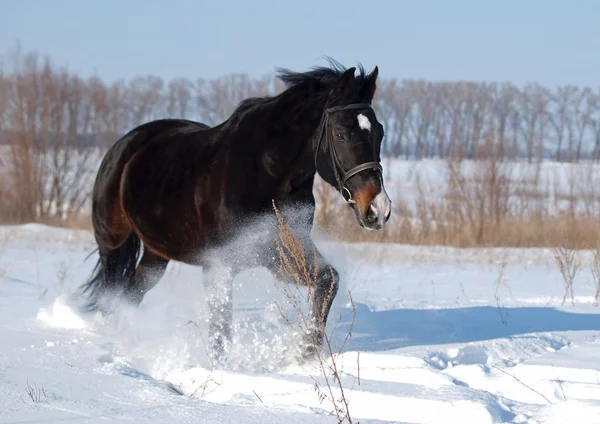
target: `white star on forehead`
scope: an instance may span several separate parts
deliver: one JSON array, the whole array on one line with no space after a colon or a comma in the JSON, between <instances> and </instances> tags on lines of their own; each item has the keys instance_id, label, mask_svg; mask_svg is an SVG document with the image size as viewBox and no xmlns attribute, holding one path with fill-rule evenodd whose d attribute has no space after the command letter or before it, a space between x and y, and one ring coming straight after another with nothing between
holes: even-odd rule
<instances>
[{"instance_id":1,"label":"white star on forehead","mask_svg":"<svg viewBox=\"0 0 600 424\"><path fill-rule=\"evenodd\" d=\"M361 113L362 114L358 114L357 119L358 119L359 127L364 130L370 131L371 129L371 124L368 118L369 117L367 117Z\"/></svg>"}]
</instances>

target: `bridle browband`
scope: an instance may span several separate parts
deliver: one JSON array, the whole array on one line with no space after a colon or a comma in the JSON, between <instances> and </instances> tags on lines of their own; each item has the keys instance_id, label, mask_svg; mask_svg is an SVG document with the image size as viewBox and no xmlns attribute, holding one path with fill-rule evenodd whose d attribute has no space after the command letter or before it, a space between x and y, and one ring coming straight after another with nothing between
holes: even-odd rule
<instances>
[{"instance_id":1,"label":"bridle browband","mask_svg":"<svg viewBox=\"0 0 600 424\"><path fill-rule=\"evenodd\" d=\"M331 139L331 132L327 131L329 114L339 111L358 109L372 109L372 105L368 103L356 103L343 106L337 106L326 109L317 144L314 154L315 164L315 169L317 169L317 157L324 135L326 138L326 145L329 144L330 154L332 159L334 175L339 187L338 188L343 199L348 203L356 203L350 191L346 186L346 182L355 175L366 170L373 170L382 173L382 168L380 164L374 161L361 163L357 166L352 168L348 171L344 172L336 152L334 144ZM342 177L339 176L338 169L342 173Z\"/></svg>"}]
</instances>

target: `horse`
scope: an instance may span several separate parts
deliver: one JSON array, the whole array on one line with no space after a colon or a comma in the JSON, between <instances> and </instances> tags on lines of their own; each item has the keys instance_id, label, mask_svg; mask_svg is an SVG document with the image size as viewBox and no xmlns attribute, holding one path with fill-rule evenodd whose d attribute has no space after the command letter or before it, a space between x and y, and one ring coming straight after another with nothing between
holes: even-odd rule
<instances>
[{"instance_id":1,"label":"horse","mask_svg":"<svg viewBox=\"0 0 600 424\"><path fill-rule=\"evenodd\" d=\"M315 204L313 185L316 174L335 189L353 211L360 227L374 231L383 229L391 214L391 202L385 190L380 154L384 130L372 106L379 70L377 66L368 74L361 64L347 69L329 58L329 66L314 67L304 73L277 67L276 76L285 83L285 89L277 95L244 99L224 122L213 127L194 121L170 118L151 121L135 127L115 142L106 153L97 172L92 195L92 224L99 257L91 276L83 285L88 310L108 311L112 300L118 298L138 307L146 293L157 285L171 260L202 267L204 284L208 294L210 352L216 358L226 355L231 336L233 278L250 263L243 260L222 266L216 265L204 253L233 241L242 224L270 211L274 202L284 208L308 208L309 213L291 223L301 238L309 241L314 218ZM322 346L327 317L339 286L339 274L314 246L305 252L309 263L315 258L320 265L311 299L311 317L322 316L321 326L315 323L304 337L303 352L309 358ZM254 250L253 263L278 273L274 257L277 236L261 237L262 247Z\"/></svg>"}]
</instances>

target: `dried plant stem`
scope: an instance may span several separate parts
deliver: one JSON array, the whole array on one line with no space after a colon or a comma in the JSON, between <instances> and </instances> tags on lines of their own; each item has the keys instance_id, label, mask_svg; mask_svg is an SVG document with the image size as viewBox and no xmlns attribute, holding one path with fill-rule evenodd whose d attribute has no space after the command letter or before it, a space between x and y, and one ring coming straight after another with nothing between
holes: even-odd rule
<instances>
[{"instance_id":1,"label":"dried plant stem","mask_svg":"<svg viewBox=\"0 0 600 424\"><path fill-rule=\"evenodd\" d=\"M563 306L569 296L574 307L574 291L573 287L575 278L579 270L581 263L575 251L562 246L554 249L554 258L563 278L565 287L565 291L562 302Z\"/></svg>"},{"instance_id":2,"label":"dried plant stem","mask_svg":"<svg viewBox=\"0 0 600 424\"><path fill-rule=\"evenodd\" d=\"M306 334L312 331L320 331L323 336L324 347L319 345L316 349L316 358L318 362L320 372L324 380L325 388L324 392L316 381L315 388L320 402L327 398L334 407L334 411L340 423L345 421L352 424L348 397L341 379L341 372L338 360L351 336L356 314L356 307L350 290L348 293L353 312L352 322L341 346L336 350L332 345L330 336L326 330L326 318L324 310L309 312L304 312L303 305L310 304L313 292L317 282L319 266L315 247L312 245L314 259L311 263L306 257L306 247L302 243L299 237L291 231L284 221L274 202L273 207L279 223L279 242L277 248L279 256L279 268L281 275L294 284L292 290L289 285L281 287L287 300L292 307L295 318L294 324L276 301L276 305L285 323L292 328L298 328L301 334ZM331 285L324 305L329 304L328 300L332 299L337 282L333 271L330 267L331 277ZM308 295L302 295L299 287L306 287ZM340 395L335 395L336 387Z\"/></svg>"}]
</instances>

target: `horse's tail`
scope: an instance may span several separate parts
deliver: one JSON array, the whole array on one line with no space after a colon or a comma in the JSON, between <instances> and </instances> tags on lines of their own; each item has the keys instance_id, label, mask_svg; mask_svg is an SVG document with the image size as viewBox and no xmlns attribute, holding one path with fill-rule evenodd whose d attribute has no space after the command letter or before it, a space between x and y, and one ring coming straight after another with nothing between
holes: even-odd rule
<instances>
[{"instance_id":1,"label":"horse's tail","mask_svg":"<svg viewBox=\"0 0 600 424\"><path fill-rule=\"evenodd\" d=\"M100 257L88 281L82 285L82 292L84 295L89 292L86 305L83 307L89 311L107 307L106 301L110 299L114 299L120 295L126 283L130 281L135 275L135 268L137 264L140 252L141 241L132 231L125 242L118 248L107 253L100 252Z\"/></svg>"}]
</instances>

